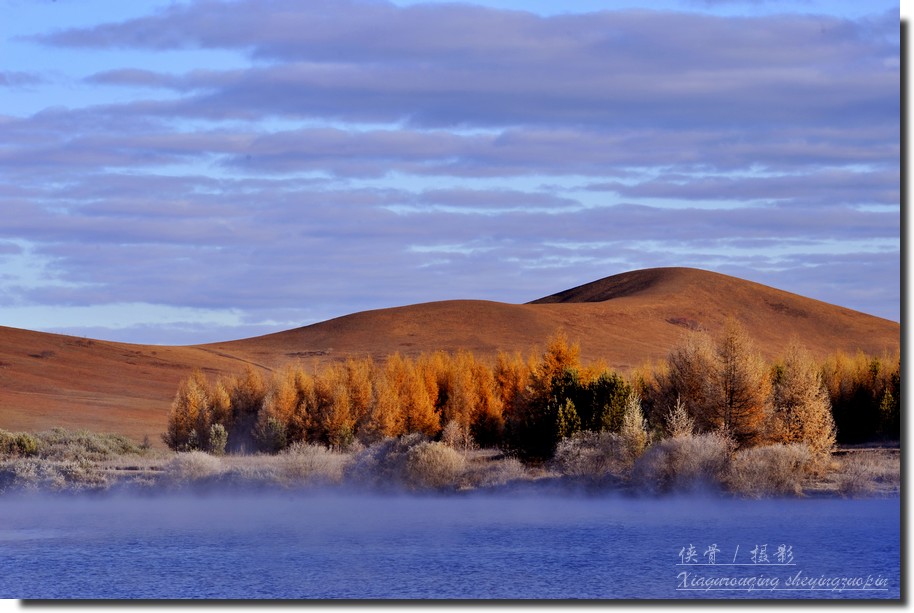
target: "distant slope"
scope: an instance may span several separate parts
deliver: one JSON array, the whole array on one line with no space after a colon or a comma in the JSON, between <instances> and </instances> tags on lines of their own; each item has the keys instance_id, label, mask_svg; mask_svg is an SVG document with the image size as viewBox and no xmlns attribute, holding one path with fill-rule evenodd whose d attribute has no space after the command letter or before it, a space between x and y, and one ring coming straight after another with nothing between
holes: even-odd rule
<instances>
[{"instance_id":1,"label":"distant slope","mask_svg":"<svg viewBox=\"0 0 914 613\"><path fill-rule=\"evenodd\" d=\"M156 443L163 428L166 413L180 380L196 367L211 373L238 371L245 365L236 357L222 356L202 348L134 345L0 327L0 430L40 430L57 426L121 432L141 441L146 434Z\"/></svg>"},{"instance_id":2,"label":"distant slope","mask_svg":"<svg viewBox=\"0 0 914 613\"><path fill-rule=\"evenodd\" d=\"M821 357L838 349L876 353L898 349L901 329L897 323L730 276L689 268L660 268L623 273L521 305L479 301L445 301L358 313L301 328L261 337L207 346L219 351L263 363L271 363L279 357L331 359L353 354L381 357L395 351L413 355L423 351L469 349L484 355L492 355L500 349L525 351L541 345L560 328L581 345L585 359L604 359L613 367L623 370L666 355L690 328L716 333L730 316L739 320L756 340L761 351L770 357L778 355L794 335Z\"/></svg>"},{"instance_id":3,"label":"distant slope","mask_svg":"<svg viewBox=\"0 0 914 613\"><path fill-rule=\"evenodd\" d=\"M708 285L714 282L723 283L731 283L737 279L716 273L686 268L656 268L634 271L608 277L533 301L529 304L582 303L591 302L603 302L615 299L640 295L642 298L656 290L668 299L682 284Z\"/></svg>"},{"instance_id":4,"label":"distant slope","mask_svg":"<svg viewBox=\"0 0 914 613\"><path fill-rule=\"evenodd\" d=\"M623 273L521 305L469 300L438 302L357 313L301 328L249 339L190 347L143 346L104 342L0 327L0 428L36 430L59 425L119 431L141 440L145 433L157 442L178 382L196 366L211 374L239 372L249 363L268 370L295 359L308 364L365 355L379 359L396 351L413 356L425 351L467 349L491 358L500 350L524 352L541 346L559 329L580 343L585 360L603 359L615 369L624 370L664 357L690 328L716 333L730 316L742 322L767 357L774 357L796 336L820 357L839 349L875 353L898 350L901 330L897 323L728 276L694 269L664 268Z\"/></svg>"}]
</instances>

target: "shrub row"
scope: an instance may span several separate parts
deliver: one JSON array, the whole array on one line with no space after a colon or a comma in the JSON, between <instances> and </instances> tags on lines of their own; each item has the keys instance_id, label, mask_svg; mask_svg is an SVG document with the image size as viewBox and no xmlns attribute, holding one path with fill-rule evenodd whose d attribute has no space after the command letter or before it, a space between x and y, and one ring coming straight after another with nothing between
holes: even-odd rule
<instances>
[{"instance_id":1,"label":"shrub row","mask_svg":"<svg viewBox=\"0 0 914 613\"><path fill-rule=\"evenodd\" d=\"M739 448L777 444L805 444L815 455L829 453L837 440L898 436L900 380L899 359L836 355L821 365L802 346L793 342L774 363L764 361L739 323L730 322L716 339L703 332L692 332L663 362L631 372L628 380L603 366L581 364L579 347L560 335L552 339L540 355L501 354L490 364L467 352L422 354L416 359L395 354L380 362L367 358L328 364L309 371L297 362L267 376L252 367L243 374L211 381L198 371L181 383L170 411L164 440L172 450L279 452L295 443L313 443L343 451L353 444L368 445L383 439L417 433L467 450L477 445L507 449L525 461L542 462L552 458L560 441L579 432L621 432L627 403L636 396L643 404L648 430L658 436L669 431L664 419L672 408L681 407L691 428L702 434L725 428Z\"/></svg>"},{"instance_id":2,"label":"shrub row","mask_svg":"<svg viewBox=\"0 0 914 613\"><path fill-rule=\"evenodd\" d=\"M97 433L84 430L72 431L61 428L55 428L50 430L34 434L18 432L12 433L0 429L0 457L15 458L37 457L60 461L76 461L87 460L98 461L127 454L138 454L143 451L130 439L120 434Z\"/></svg>"}]
</instances>

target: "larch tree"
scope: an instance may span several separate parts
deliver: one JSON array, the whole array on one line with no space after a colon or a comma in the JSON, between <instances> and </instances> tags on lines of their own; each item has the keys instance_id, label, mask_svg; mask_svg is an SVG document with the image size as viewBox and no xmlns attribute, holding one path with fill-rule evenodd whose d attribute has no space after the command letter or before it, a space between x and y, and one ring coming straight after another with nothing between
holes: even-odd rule
<instances>
[{"instance_id":1,"label":"larch tree","mask_svg":"<svg viewBox=\"0 0 914 613\"><path fill-rule=\"evenodd\" d=\"M348 358L345 364L346 374L346 380L349 396L350 411L354 426L354 434L358 436L361 430L368 420L371 412L374 395L373 382L374 375L373 362L368 358Z\"/></svg>"},{"instance_id":2,"label":"larch tree","mask_svg":"<svg viewBox=\"0 0 914 613\"><path fill-rule=\"evenodd\" d=\"M715 412L710 409L713 402L712 376L716 369L715 353L711 338L704 332L690 332L679 345L672 350L667 359L666 368L657 373L657 381L658 391L655 403L662 407L673 407L676 402L682 402L696 422L696 427L702 431L710 431L719 425Z\"/></svg>"},{"instance_id":3,"label":"larch tree","mask_svg":"<svg viewBox=\"0 0 914 613\"><path fill-rule=\"evenodd\" d=\"M669 410L678 402L683 403L694 421L696 429L701 432L726 430L740 446L751 446L761 442L767 411L767 403L770 391L770 377L765 361L755 349L746 331L735 320L729 320L716 343L705 333L693 332L668 356L666 372L658 376L660 389L660 400Z\"/></svg>"},{"instance_id":4,"label":"larch tree","mask_svg":"<svg viewBox=\"0 0 914 613\"><path fill-rule=\"evenodd\" d=\"M499 351L496 357L496 361L492 372L494 380L494 391L501 404L505 419L509 419L528 385L531 373L531 368L529 362L524 360L520 353L509 354Z\"/></svg>"},{"instance_id":5,"label":"larch tree","mask_svg":"<svg viewBox=\"0 0 914 613\"><path fill-rule=\"evenodd\" d=\"M794 341L789 345L782 363L775 370L772 394L772 415L769 424L769 435L775 442L788 443L805 443L813 453L823 455L831 452L835 444L836 434L829 396L823 382L820 369L807 350Z\"/></svg>"},{"instance_id":6,"label":"larch tree","mask_svg":"<svg viewBox=\"0 0 914 613\"><path fill-rule=\"evenodd\" d=\"M624 463L630 468L647 447L649 442L649 435L647 429L647 423L643 414L640 398L635 394L631 394L626 402L621 427L619 431L619 439L622 444Z\"/></svg>"},{"instance_id":7,"label":"larch tree","mask_svg":"<svg viewBox=\"0 0 914 613\"><path fill-rule=\"evenodd\" d=\"M471 369L471 373L473 396L473 405L470 424L470 432L475 442L482 446L495 446L501 441L504 429L504 420L503 405L496 392L496 387L492 369L474 358Z\"/></svg>"},{"instance_id":8,"label":"larch tree","mask_svg":"<svg viewBox=\"0 0 914 613\"><path fill-rule=\"evenodd\" d=\"M318 440L336 449L344 449L354 440L355 432L355 421L351 409L351 402L348 385L348 373L345 364L334 363L324 368L317 376L315 382L316 412Z\"/></svg>"},{"instance_id":9,"label":"larch tree","mask_svg":"<svg viewBox=\"0 0 914 613\"><path fill-rule=\"evenodd\" d=\"M569 343L566 335L559 333L551 339L541 357L532 367L528 385L517 399L512 411L506 414L505 435L508 444L524 458L539 460L547 459L553 455L557 444L563 434L571 433L580 427L581 421L574 404L574 397L581 388L579 378L580 364L579 360L580 350L578 345Z\"/></svg>"},{"instance_id":10,"label":"larch tree","mask_svg":"<svg viewBox=\"0 0 914 613\"><path fill-rule=\"evenodd\" d=\"M431 436L437 435L441 428L440 421L434 409L434 404L423 381L420 377L413 361L396 353L387 359L385 367L386 390L396 404L400 414L400 419L405 433L421 433Z\"/></svg>"},{"instance_id":11,"label":"larch tree","mask_svg":"<svg viewBox=\"0 0 914 613\"><path fill-rule=\"evenodd\" d=\"M695 430L695 426L694 419L689 415L681 398L677 398L675 403L666 416L664 420L664 426L668 435L673 438L679 438L691 436Z\"/></svg>"},{"instance_id":12,"label":"larch tree","mask_svg":"<svg viewBox=\"0 0 914 613\"><path fill-rule=\"evenodd\" d=\"M205 448L209 435L211 402L208 382L202 371L195 369L189 377L180 383L169 414L166 431L163 435L163 440L168 447L177 451L185 451L201 449Z\"/></svg>"},{"instance_id":13,"label":"larch tree","mask_svg":"<svg viewBox=\"0 0 914 613\"><path fill-rule=\"evenodd\" d=\"M373 399L368 412L362 422L358 432L359 439L362 443L370 444L385 438L397 437L405 433L403 414L399 405L399 398L392 384L387 377L386 367L375 371L372 388L373 392Z\"/></svg>"},{"instance_id":14,"label":"larch tree","mask_svg":"<svg viewBox=\"0 0 914 613\"><path fill-rule=\"evenodd\" d=\"M212 423L221 425L227 432L231 430L233 419L229 383L223 377L219 377L211 390L211 401Z\"/></svg>"},{"instance_id":15,"label":"larch tree","mask_svg":"<svg viewBox=\"0 0 914 613\"><path fill-rule=\"evenodd\" d=\"M242 375L233 379L230 389L233 428L230 434L230 439L235 438L242 447L249 442L266 396L266 386L260 371L249 364Z\"/></svg>"},{"instance_id":16,"label":"larch tree","mask_svg":"<svg viewBox=\"0 0 914 613\"><path fill-rule=\"evenodd\" d=\"M711 401L705 408L708 412L703 421L712 423L727 430L740 447L752 446L761 442L767 414L767 405L771 387L769 370L763 358L756 350L747 332L734 320L729 320L725 326L723 334L716 344L714 367L711 372L712 392Z\"/></svg>"},{"instance_id":17,"label":"larch tree","mask_svg":"<svg viewBox=\"0 0 914 613\"><path fill-rule=\"evenodd\" d=\"M257 417L254 429L254 436L262 450L273 452L278 451L296 440L302 440L294 436L290 431L301 401L296 382L296 373L297 367L291 365L274 374L264 392L264 399L260 408L257 412ZM298 432L299 437L303 434Z\"/></svg>"}]
</instances>

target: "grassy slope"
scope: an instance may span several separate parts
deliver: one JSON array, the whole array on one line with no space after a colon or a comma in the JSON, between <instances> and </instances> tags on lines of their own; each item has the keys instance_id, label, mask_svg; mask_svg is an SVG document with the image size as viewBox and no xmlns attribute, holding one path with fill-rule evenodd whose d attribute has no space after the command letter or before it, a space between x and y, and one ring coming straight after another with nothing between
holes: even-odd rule
<instances>
[{"instance_id":1,"label":"grassy slope","mask_svg":"<svg viewBox=\"0 0 914 613\"><path fill-rule=\"evenodd\" d=\"M447 301L357 313L306 327L250 339L190 347L169 347L112 343L0 327L0 429L35 431L56 426L120 432L140 441L146 433L156 442L164 427L167 410L179 381L196 366L211 374L240 372L248 362L269 369L298 358L308 364L363 354L379 358L396 351L413 356L424 351L468 349L492 357L498 349L527 352L561 329L581 344L584 360L602 359L622 371L665 356L691 326L716 332L731 315L742 322L768 357L776 356L794 335L821 357L837 349L878 353L899 349L900 324L731 277L693 269L671 268L623 273L524 305L477 301Z\"/></svg>"}]
</instances>

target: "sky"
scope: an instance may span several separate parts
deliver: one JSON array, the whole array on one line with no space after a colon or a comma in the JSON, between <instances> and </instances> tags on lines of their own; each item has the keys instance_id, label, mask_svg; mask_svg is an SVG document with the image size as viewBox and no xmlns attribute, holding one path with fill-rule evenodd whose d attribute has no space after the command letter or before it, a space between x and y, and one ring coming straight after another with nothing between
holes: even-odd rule
<instances>
[{"instance_id":1,"label":"sky","mask_svg":"<svg viewBox=\"0 0 914 613\"><path fill-rule=\"evenodd\" d=\"M521 303L624 271L661 266L687 266L721 272L897 321L901 317L899 5L893 2L720 0L602 1L491 0L468 3L354 0L246 0L226 1L0 0L0 309L0 325L138 343L187 344L246 337L305 325L358 311L447 299L479 299Z\"/></svg>"}]
</instances>

